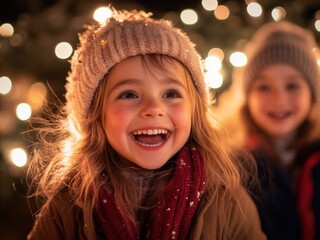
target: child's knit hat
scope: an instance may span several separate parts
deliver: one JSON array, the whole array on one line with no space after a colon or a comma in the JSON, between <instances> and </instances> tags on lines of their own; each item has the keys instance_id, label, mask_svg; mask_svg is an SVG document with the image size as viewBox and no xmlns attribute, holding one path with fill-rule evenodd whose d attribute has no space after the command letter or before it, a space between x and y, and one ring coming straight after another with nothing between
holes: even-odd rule
<instances>
[{"instance_id":1,"label":"child's knit hat","mask_svg":"<svg viewBox=\"0 0 320 240\"><path fill-rule=\"evenodd\" d=\"M266 24L257 31L244 51L247 56L248 60L247 64L244 69L243 75L244 87L247 92L250 89L252 82L263 68L271 64L282 63L288 64L299 70L307 80L310 86L314 102L319 99L319 87L320 83L319 68L316 55L317 45L311 33L298 26L283 20L282 22L274 22Z\"/></svg>"},{"instance_id":2,"label":"child's knit hat","mask_svg":"<svg viewBox=\"0 0 320 240\"><path fill-rule=\"evenodd\" d=\"M156 20L151 18L152 13L146 13L142 11L117 11L113 9L113 16L103 25L94 25L89 27L83 34L79 36L80 42L80 46L75 52L71 61L71 70L67 79L66 90L66 102L67 113L73 115L79 120L87 117L88 110L92 102L93 96L100 82L114 65L127 58L138 55L153 54L162 54L174 58L183 64L189 72L192 78L194 84L200 95L206 98L207 92L201 66L201 60L200 56L195 49L195 46L184 32L172 26L170 22L163 20Z\"/></svg>"}]
</instances>

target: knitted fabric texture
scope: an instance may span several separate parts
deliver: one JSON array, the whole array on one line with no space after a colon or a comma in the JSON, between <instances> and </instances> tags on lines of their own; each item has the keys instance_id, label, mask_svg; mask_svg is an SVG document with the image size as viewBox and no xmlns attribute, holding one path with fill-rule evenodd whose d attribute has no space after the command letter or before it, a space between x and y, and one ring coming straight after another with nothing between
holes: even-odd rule
<instances>
[{"instance_id":1,"label":"knitted fabric texture","mask_svg":"<svg viewBox=\"0 0 320 240\"><path fill-rule=\"evenodd\" d=\"M99 198L99 202L96 206L96 212L99 222L102 227L106 239L117 239L121 240L134 239L188 239L188 235L191 224L199 203L203 194L206 179L204 166L199 152L194 146L185 146L179 153L175 162L175 171L172 178L166 186L158 202L154 208L150 210L150 217L147 223L141 222L146 229L145 233L138 233L131 222L126 221L121 212L116 204L114 196L107 186L103 186L100 191Z\"/></svg>"},{"instance_id":2,"label":"knitted fabric texture","mask_svg":"<svg viewBox=\"0 0 320 240\"><path fill-rule=\"evenodd\" d=\"M68 114L74 115L78 120L86 117L95 92L99 84L113 66L127 58L138 55L153 54L162 54L174 58L183 64L189 72L194 84L200 95L206 98L207 92L203 76L203 72L200 64L201 60L200 56L195 49L195 45L190 40L186 34L179 29L173 27L169 21L151 19L151 13L146 13L142 11L119 11L113 10L113 16L103 25L92 25L79 37L80 41L80 46L75 52L71 60L71 70L67 78L66 91L66 106Z\"/></svg>"},{"instance_id":3,"label":"knitted fabric texture","mask_svg":"<svg viewBox=\"0 0 320 240\"><path fill-rule=\"evenodd\" d=\"M264 68L272 64L280 63L289 64L302 73L309 83L314 102L319 99L319 83L320 79L319 74L319 67L317 63L316 50L317 46L311 34L303 29L288 22L274 22L266 25L256 32L252 40L248 45L246 54L249 59L245 68L243 77L245 90L249 90L253 80L257 77L260 71Z\"/></svg>"}]
</instances>

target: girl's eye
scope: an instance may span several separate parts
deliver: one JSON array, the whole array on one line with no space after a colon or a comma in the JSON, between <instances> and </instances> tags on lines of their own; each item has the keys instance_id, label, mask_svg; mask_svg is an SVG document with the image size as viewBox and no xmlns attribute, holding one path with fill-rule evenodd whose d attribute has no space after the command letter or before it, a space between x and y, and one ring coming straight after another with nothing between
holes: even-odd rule
<instances>
[{"instance_id":1,"label":"girl's eye","mask_svg":"<svg viewBox=\"0 0 320 240\"><path fill-rule=\"evenodd\" d=\"M299 89L299 85L294 83L289 83L291 84L287 84L286 89L289 90L294 90Z\"/></svg>"},{"instance_id":2,"label":"girl's eye","mask_svg":"<svg viewBox=\"0 0 320 240\"><path fill-rule=\"evenodd\" d=\"M270 89L268 85L261 84L257 86L256 85L256 89L261 92L265 92L269 90Z\"/></svg>"},{"instance_id":3,"label":"girl's eye","mask_svg":"<svg viewBox=\"0 0 320 240\"><path fill-rule=\"evenodd\" d=\"M176 90L174 90L170 89L172 90L167 90L164 95L164 98L180 98L181 96L181 94Z\"/></svg>"},{"instance_id":4,"label":"girl's eye","mask_svg":"<svg viewBox=\"0 0 320 240\"><path fill-rule=\"evenodd\" d=\"M137 94L136 94L132 91L124 91L126 92L122 92L119 96L118 98L121 99L136 98L138 98Z\"/></svg>"}]
</instances>

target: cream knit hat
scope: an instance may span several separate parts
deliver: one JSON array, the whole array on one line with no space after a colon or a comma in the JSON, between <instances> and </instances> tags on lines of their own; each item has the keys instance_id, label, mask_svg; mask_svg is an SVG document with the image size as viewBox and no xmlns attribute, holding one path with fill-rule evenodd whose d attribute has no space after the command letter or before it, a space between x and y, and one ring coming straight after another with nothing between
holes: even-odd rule
<instances>
[{"instance_id":1,"label":"cream knit hat","mask_svg":"<svg viewBox=\"0 0 320 240\"><path fill-rule=\"evenodd\" d=\"M195 86L201 96L206 97L207 91L203 77L201 65L201 59L195 48L195 46L184 32L172 26L170 22L163 20L156 20L151 18L152 13L146 13L142 11L117 11L113 9L113 16L107 21L105 25L98 25L90 26L80 37L80 46L75 52L71 60L71 70L67 79L66 90L66 106L68 114L72 114L78 120L86 117L95 92L100 82L114 65L129 57L143 54L163 54L174 58L182 63L190 73Z\"/></svg>"},{"instance_id":2,"label":"cream knit hat","mask_svg":"<svg viewBox=\"0 0 320 240\"><path fill-rule=\"evenodd\" d=\"M248 61L243 73L244 86L246 91L250 89L252 82L262 69L267 66L276 63L285 63L290 65L299 70L307 80L311 89L314 101L319 100L319 86L320 82L319 67L317 63L316 50L318 48L311 33L289 22L284 21L282 22L274 22L266 24L256 32L251 41L246 47L245 52L248 58Z\"/></svg>"}]
</instances>

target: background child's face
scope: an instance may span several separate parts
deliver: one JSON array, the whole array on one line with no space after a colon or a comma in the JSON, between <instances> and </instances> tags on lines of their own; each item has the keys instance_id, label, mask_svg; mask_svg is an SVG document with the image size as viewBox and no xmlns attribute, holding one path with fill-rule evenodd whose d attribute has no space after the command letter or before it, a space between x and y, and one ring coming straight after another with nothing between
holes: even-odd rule
<instances>
[{"instance_id":1,"label":"background child's face","mask_svg":"<svg viewBox=\"0 0 320 240\"><path fill-rule=\"evenodd\" d=\"M249 111L253 119L259 127L263 129L266 133L274 137L285 136L294 132L302 123L307 117L310 111L312 98L311 95L311 91L306 79L304 77L300 72L290 65L284 64L274 64L263 69L259 75L254 81L248 95L247 102Z\"/></svg>"},{"instance_id":2,"label":"background child's face","mask_svg":"<svg viewBox=\"0 0 320 240\"><path fill-rule=\"evenodd\" d=\"M151 66L146 67L139 55L125 60L119 63L110 71L107 81L106 95L104 104L105 130L107 138L112 147L123 157L143 168L148 169L156 169L162 166L175 154L179 151L186 142L189 136L191 129L191 104L187 92L186 78L182 65L172 66L171 71L160 71Z\"/></svg>"}]
</instances>

